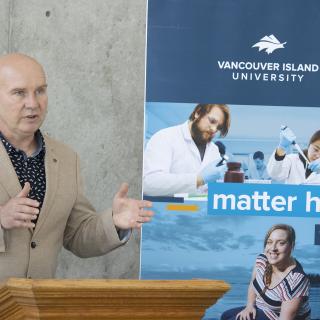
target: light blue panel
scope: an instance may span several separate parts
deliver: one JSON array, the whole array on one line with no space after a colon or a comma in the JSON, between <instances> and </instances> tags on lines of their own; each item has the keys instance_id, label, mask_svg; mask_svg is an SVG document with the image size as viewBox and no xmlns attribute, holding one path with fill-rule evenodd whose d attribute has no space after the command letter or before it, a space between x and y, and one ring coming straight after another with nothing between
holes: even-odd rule
<instances>
[{"instance_id":1,"label":"light blue panel","mask_svg":"<svg viewBox=\"0 0 320 320\"><path fill-rule=\"evenodd\" d=\"M230 183L210 183L208 194L208 214L215 215L226 215L230 216L234 215L247 216L268 216L291 217L316 217L320 218L320 198L318 186L294 185L287 185L285 186L277 184L252 184Z\"/></svg>"}]
</instances>

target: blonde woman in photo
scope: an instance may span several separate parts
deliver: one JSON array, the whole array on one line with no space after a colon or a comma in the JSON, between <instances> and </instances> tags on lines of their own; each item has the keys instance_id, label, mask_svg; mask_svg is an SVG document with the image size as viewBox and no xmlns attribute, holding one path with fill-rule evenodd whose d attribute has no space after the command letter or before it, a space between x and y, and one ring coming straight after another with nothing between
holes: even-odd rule
<instances>
[{"instance_id":1,"label":"blonde woman in photo","mask_svg":"<svg viewBox=\"0 0 320 320\"><path fill-rule=\"evenodd\" d=\"M222 314L221 320L309 320L311 311L309 304L309 291L310 283L301 265L292 255L295 243L295 231L291 226L284 224L278 224L271 227L266 234L264 242L264 253L259 255L256 260L248 290L247 306L228 310Z\"/></svg>"}]
</instances>

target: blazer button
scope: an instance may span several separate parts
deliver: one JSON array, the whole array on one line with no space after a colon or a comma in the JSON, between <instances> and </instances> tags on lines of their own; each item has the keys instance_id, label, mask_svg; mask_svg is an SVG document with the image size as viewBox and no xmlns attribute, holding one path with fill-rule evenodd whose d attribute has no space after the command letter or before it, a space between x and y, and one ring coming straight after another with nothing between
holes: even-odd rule
<instances>
[{"instance_id":1,"label":"blazer button","mask_svg":"<svg viewBox=\"0 0 320 320\"><path fill-rule=\"evenodd\" d=\"M37 245L36 242L32 241L31 243L31 247L32 249L36 248Z\"/></svg>"}]
</instances>

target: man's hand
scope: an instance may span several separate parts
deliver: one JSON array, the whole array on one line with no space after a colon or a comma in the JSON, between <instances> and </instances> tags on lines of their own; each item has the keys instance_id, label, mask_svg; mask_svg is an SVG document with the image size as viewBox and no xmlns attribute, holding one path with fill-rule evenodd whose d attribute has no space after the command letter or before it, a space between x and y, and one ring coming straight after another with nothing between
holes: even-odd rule
<instances>
[{"instance_id":1,"label":"man's hand","mask_svg":"<svg viewBox=\"0 0 320 320\"><path fill-rule=\"evenodd\" d=\"M197 179L197 188L201 185L206 184L210 182L214 182L219 179L223 178L224 174L227 170L227 168L226 164L223 164L219 166L216 165L220 162L221 162L221 158L218 159L212 162L202 169L202 171L198 174Z\"/></svg>"},{"instance_id":2,"label":"man's hand","mask_svg":"<svg viewBox=\"0 0 320 320\"><path fill-rule=\"evenodd\" d=\"M152 207L152 202L148 201L131 199L127 197L128 189L128 184L123 183L118 191L114 197L112 206L113 216L114 223L117 228L121 229L140 228L143 223L151 221L151 217L154 215L153 211L144 209Z\"/></svg>"},{"instance_id":3,"label":"man's hand","mask_svg":"<svg viewBox=\"0 0 320 320\"><path fill-rule=\"evenodd\" d=\"M31 199L27 197L31 189L30 184L26 182L22 190L16 197L12 198L6 203L0 207L0 224L4 229L23 228L34 228L35 224L31 220L35 220L39 212L39 202Z\"/></svg>"}]
</instances>

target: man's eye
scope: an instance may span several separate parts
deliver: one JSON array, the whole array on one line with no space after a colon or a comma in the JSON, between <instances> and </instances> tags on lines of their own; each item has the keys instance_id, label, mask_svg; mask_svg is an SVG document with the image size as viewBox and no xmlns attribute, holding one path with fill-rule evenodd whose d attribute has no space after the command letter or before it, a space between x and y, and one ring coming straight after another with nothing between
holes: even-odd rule
<instances>
[{"instance_id":1,"label":"man's eye","mask_svg":"<svg viewBox=\"0 0 320 320\"><path fill-rule=\"evenodd\" d=\"M24 96L25 94L25 92L21 90L22 91L16 91L15 90L14 95L19 96Z\"/></svg>"},{"instance_id":2,"label":"man's eye","mask_svg":"<svg viewBox=\"0 0 320 320\"><path fill-rule=\"evenodd\" d=\"M37 96L38 95L42 95L42 94L46 93L46 89L45 88L41 88L37 90L36 91Z\"/></svg>"}]
</instances>

